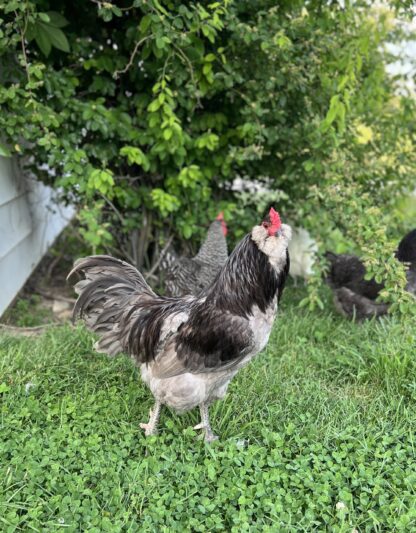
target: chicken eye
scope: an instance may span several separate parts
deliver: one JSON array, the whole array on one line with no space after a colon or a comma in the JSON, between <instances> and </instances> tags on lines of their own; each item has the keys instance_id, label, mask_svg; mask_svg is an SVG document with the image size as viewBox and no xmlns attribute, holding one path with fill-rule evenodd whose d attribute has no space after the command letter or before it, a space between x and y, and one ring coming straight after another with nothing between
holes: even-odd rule
<instances>
[{"instance_id":1,"label":"chicken eye","mask_svg":"<svg viewBox=\"0 0 416 533\"><path fill-rule=\"evenodd\" d=\"M267 229L268 229L270 225L269 223L264 221L262 224L263 227Z\"/></svg>"}]
</instances>

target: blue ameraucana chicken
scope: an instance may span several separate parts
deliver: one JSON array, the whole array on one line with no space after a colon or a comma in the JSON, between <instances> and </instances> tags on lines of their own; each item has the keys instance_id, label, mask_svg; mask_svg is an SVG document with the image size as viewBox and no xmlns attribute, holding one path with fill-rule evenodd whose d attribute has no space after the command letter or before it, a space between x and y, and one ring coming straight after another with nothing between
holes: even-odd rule
<instances>
[{"instance_id":1,"label":"blue ameraucana chicken","mask_svg":"<svg viewBox=\"0 0 416 533\"><path fill-rule=\"evenodd\" d=\"M209 422L208 407L213 401L224 397L229 383L239 370L267 345L289 269L288 243L291 236L291 227L281 223L278 213L271 209L267 217L244 237L232 253L211 285L197 297L161 297L154 293L138 270L123 261L107 256L92 256L78 260L68 277L76 273L85 277L75 285L78 298L73 311L73 318L82 317L88 328L98 334L99 339L95 346L98 351L114 356L122 352L128 353L140 367L143 380L149 387L155 399L149 422L141 425L147 436L156 433L162 404L180 413L200 406L201 424L197 426L203 430L207 441L215 439Z\"/></svg>"}]
</instances>

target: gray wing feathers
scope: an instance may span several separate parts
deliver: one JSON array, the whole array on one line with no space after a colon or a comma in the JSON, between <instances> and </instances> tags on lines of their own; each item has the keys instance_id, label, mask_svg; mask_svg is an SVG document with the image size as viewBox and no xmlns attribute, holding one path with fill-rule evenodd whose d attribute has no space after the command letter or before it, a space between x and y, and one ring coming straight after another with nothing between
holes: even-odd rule
<instances>
[{"instance_id":1,"label":"gray wing feathers","mask_svg":"<svg viewBox=\"0 0 416 533\"><path fill-rule=\"evenodd\" d=\"M241 332L245 345L238 356L229 361L223 361L214 354L202 354L195 350L190 357L183 357L181 348L178 349L176 342L176 337L172 336L166 343L160 356L156 358L152 365L152 375L157 378L162 379L170 378L185 373L199 374L232 371L238 368L245 358L253 352L253 343L251 331ZM215 365L209 360L215 357Z\"/></svg>"}]
</instances>

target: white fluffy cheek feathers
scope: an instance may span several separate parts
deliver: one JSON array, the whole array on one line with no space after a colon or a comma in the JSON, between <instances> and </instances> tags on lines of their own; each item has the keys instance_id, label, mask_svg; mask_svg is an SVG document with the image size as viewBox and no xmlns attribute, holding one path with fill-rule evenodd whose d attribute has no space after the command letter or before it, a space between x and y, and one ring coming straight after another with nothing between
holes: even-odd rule
<instances>
[{"instance_id":1,"label":"white fluffy cheek feathers","mask_svg":"<svg viewBox=\"0 0 416 533\"><path fill-rule=\"evenodd\" d=\"M282 235L278 237L270 236L268 234L267 229L262 226L255 226L252 231L252 238L260 250L268 256L272 265L277 268L286 262L286 250L292 234L291 227L283 223L281 227L282 231Z\"/></svg>"},{"instance_id":2,"label":"white fluffy cheek feathers","mask_svg":"<svg viewBox=\"0 0 416 533\"><path fill-rule=\"evenodd\" d=\"M286 224L282 224L281 229L282 229L282 233L284 238L287 242L287 244L288 244L292 237L292 227Z\"/></svg>"}]
</instances>

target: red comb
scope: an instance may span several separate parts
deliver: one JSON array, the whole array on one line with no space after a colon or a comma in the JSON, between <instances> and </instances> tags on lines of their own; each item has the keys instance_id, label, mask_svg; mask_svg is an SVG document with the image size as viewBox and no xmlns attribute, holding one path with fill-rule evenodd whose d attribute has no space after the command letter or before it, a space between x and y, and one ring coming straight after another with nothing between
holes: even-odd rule
<instances>
[{"instance_id":1,"label":"red comb","mask_svg":"<svg viewBox=\"0 0 416 533\"><path fill-rule=\"evenodd\" d=\"M276 229L276 230L280 228L281 226L281 221L279 213L277 211L276 212L272 206L269 212L269 215L272 227Z\"/></svg>"},{"instance_id":2,"label":"red comb","mask_svg":"<svg viewBox=\"0 0 416 533\"><path fill-rule=\"evenodd\" d=\"M217 220L221 222L221 224L224 237L225 236L227 235L228 229L225 221L223 212L221 212L217 215L216 220Z\"/></svg>"}]
</instances>

